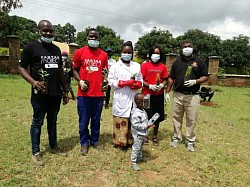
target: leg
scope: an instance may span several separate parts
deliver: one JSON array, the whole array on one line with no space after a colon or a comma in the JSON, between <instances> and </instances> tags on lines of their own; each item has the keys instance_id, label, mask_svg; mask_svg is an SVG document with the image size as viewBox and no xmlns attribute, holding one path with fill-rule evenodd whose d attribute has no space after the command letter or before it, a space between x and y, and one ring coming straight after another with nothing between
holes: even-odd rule
<instances>
[{"instance_id":1,"label":"leg","mask_svg":"<svg viewBox=\"0 0 250 187\"><path fill-rule=\"evenodd\" d=\"M108 85L108 88L106 92L105 101L105 108L108 108L109 103L110 99L111 86Z\"/></svg>"},{"instance_id":2,"label":"leg","mask_svg":"<svg viewBox=\"0 0 250 187\"><path fill-rule=\"evenodd\" d=\"M79 126L80 144L83 146L88 146L89 144L90 137L89 136L89 131L88 126L90 118L91 112L91 108L92 102L91 104L90 98L86 97L78 97L77 106L79 118Z\"/></svg>"},{"instance_id":3,"label":"leg","mask_svg":"<svg viewBox=\"0 0 250 187\"><path fill-rule=\"evenodd\" d=\"M39 153L40 151L40 143L41 127L42 127L46 111L46 100L40 97L32 97L31 100L31 104L33 108L33 118L30 130L31 141L32 147L32 154Z\"/></svg>"},{"instance_id":4,"label":"leg","mask_svg":"<svg viewBox=\"0 0 250 187\"><path fill-rule=\"evenodd\" d=\"M177 92L174 92L173 95L173 103L172 112L172 116L174 127L174 134L173 139L180 139L178 140L182 141L182 127L184 111L183 100L183 95Z\"/></svg>"},{"instance_id":5,"label":"leg","mask_svg":"<svg viewBox=\"0 0 250 187\"><path fill-rule=\"evenodd\" d=\"M94 145L99 143L98 142L100 133L100 120L102 111L103 103L103 97L99 97L95 98L92 98L91 121L91 128L90 143Z\"/></svg>"},{"instance_id":6,"label":"leg","mask_svg":"<svg viewBox=\"0 0 250 187\"><path fill-rule=\"evenodd\" d=\"M48 101L47 118L47 128L49 140L49 144L51 149L53 149L57 148L57 116L59 112L60 108L61 101L61 97L55 96L50 96L48 97L49 103Z\"/></svg>"},{"instance_id":7,"label":"leg","mask_svg":"<svg viewBox=\"0 0 250 187\"><path fill-rule=\"evenodd\" d=\"M186 122L186 137L188 141L193 142L195 141L196 137L194 130L195 130L196 123L198 116L200 104L199 100L199 96L197 95L189 95L185 97L188 97L185 102L185 106Z\"/></svg>"}]
</instances>

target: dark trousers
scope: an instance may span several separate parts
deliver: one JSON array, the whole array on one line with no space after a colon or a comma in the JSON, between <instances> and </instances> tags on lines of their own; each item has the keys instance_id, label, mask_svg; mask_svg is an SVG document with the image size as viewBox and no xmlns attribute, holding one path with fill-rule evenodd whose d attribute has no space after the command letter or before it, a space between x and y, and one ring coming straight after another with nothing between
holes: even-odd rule
<instances>
[{"instance_id":1,"label":"dark trousers","mask_svg":"<svg viewBox=\"0 0 250 187\"><path fill-rule=\"evenodd\" d=\"M78 95L77 102L77 106L79 118L79 127L80 143L82 146L86 146L90 144L97 144L99 139L100 131L100 121L103 104L104 97L85 97L81 96L80 98ZM91 121L90 125L91 135L89 132L88 126L90 119Z\"/></svg>"},{"instance_id":2,"label":"dark trousers","mask_svg":"<svg viewBox=\"0 0 250 187\"><path fill-rule=\"evenodd\" d=\"M57 146L57 124L56 126L57 120L57 116L60 109L61 97L61 96L36 95L35 95L31 97L31 104L33 108L33 118L30 130L31 139L32 147L32 153L34 154L38 152L40 152L40 144L41 128L43 124L45 116L46 114L47 122L47 129L49 140L49 144L51 149L56 148Z\"/></svg>"},{"instance_id":3,"label":"dark trousers","mask_svg":"<svg viewBox=\"0 0 250 187\"><path fill-rule=\"evenodd\" d=\"M110 98L111 87L112 86L108 85L108 89L106 90L105 101L105 105L107 106L109 104Z\"/></svg>"}]
</instances>

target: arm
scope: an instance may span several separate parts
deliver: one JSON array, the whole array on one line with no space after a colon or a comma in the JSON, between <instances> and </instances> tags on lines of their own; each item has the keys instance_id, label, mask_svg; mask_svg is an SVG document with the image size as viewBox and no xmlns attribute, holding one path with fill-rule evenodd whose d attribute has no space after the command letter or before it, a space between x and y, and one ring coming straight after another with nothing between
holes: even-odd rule
<instances>
[{"instance_id":1,"label":"arm","mask_svg":"<svg viewBox=\"0 0 250 187\"><path fill-rule=\"evenodd\" d=\"M169 93L171 89L174 82L174 80L170 77L168 77L167 86L166 93Z\"/></svg>"},{"instance_id":2,"label":"arm","mask_svg":"<svg viewBox=\"0 0 250 187\"><path fill-rule=\"evenodd\" d=\"M67 89L66 82L62 66L60 64L59 69L59 76L61 87L63 91L63 105L66 105L67 104L69 100L68 98L68 94Z\"/></svg>"}]
</instances>

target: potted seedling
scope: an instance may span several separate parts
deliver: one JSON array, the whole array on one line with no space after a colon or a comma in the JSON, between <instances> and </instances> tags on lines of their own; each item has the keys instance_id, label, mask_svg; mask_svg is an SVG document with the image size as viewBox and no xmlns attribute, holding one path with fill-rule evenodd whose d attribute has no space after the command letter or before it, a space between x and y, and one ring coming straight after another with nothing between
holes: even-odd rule
<instances>
[{"instance_id":1,"label":"potted seedling","mask_svg":"<svg viewBox=\"0 0 250 187\"><path fill-rule=\"evenodd\" d=\"M41 94L48 94L48 79L49 73L48 75L47 71L45 71L42 69L41 68L38 72L38 73L40 76L40 81L44 86L45 87L44 90L41 91ZM36 91L35 89L35 93L38 93L37 89Z\"/></svg>"},{"instance_id":2,"label":"potted seedling","mask_svg":"<svg viewBox=\"0 0 250 187\"><path fill-rule=\"evenodd\" d=\"M189 80L190 78L191 73L192 69L192 65L189 65L186 70L184 80L184 82Z\"/></svg>"},{"instance_id":3,"label":"potted seedling","mask_svg":"<svg viewBox=\"0 0 250 187\"><path fill-rule=\"evenodd\" d=\"M137 73L135 73L131 75L131 80L135 80L137 76Z\"/></svg>"}]
</instances>

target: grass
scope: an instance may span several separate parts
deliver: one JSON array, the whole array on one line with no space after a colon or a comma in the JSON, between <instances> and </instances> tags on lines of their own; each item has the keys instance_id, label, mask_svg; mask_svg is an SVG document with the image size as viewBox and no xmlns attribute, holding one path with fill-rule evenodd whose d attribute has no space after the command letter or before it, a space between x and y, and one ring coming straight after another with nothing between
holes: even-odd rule
<instances>
[{"instance_id":1,"label":"grass","mask_svg":"<svg viewBox=\"0 0 250 187\"><path fill-rule=\"evenodd\" d=\"M214 86L215 95L212 100L215 106L211 107L201 106L201 108L196 130L197 134L197 147L194 153L187 152L184 144L175 149L169 147L170 139L172 134L171 107L166 107L168 119L161 123L159 138L160 138L160 147L153 147L151 141L148 146L144 146L144 153L149 161L141 164L141 171L137 172L130 170L130 156L131 150L124 152L112 148L111 140L112 134L112 117L111 110L103 109L100 140L105 146L104 151L100 152L91 148L87 157L81 156L79 152L78 119L76 108L76 102L71 100L68 105L62 106L58 120L58 136L59 146L68 151L69 156L65 158L50 154L48 150L48 141L45 122L42 130L41 141L41 148L45 163L44 167L35 166L31 161L31 149L29 132L32 115L32 109L30 103L30 87L19 75L6 75L0 74L0 130L1 134L0 143L0 186L89 186L168 186L250 186L250 146L250 125L249 109L250 99L250 88L234 88Z\"/></svg>"}]
</instances>

